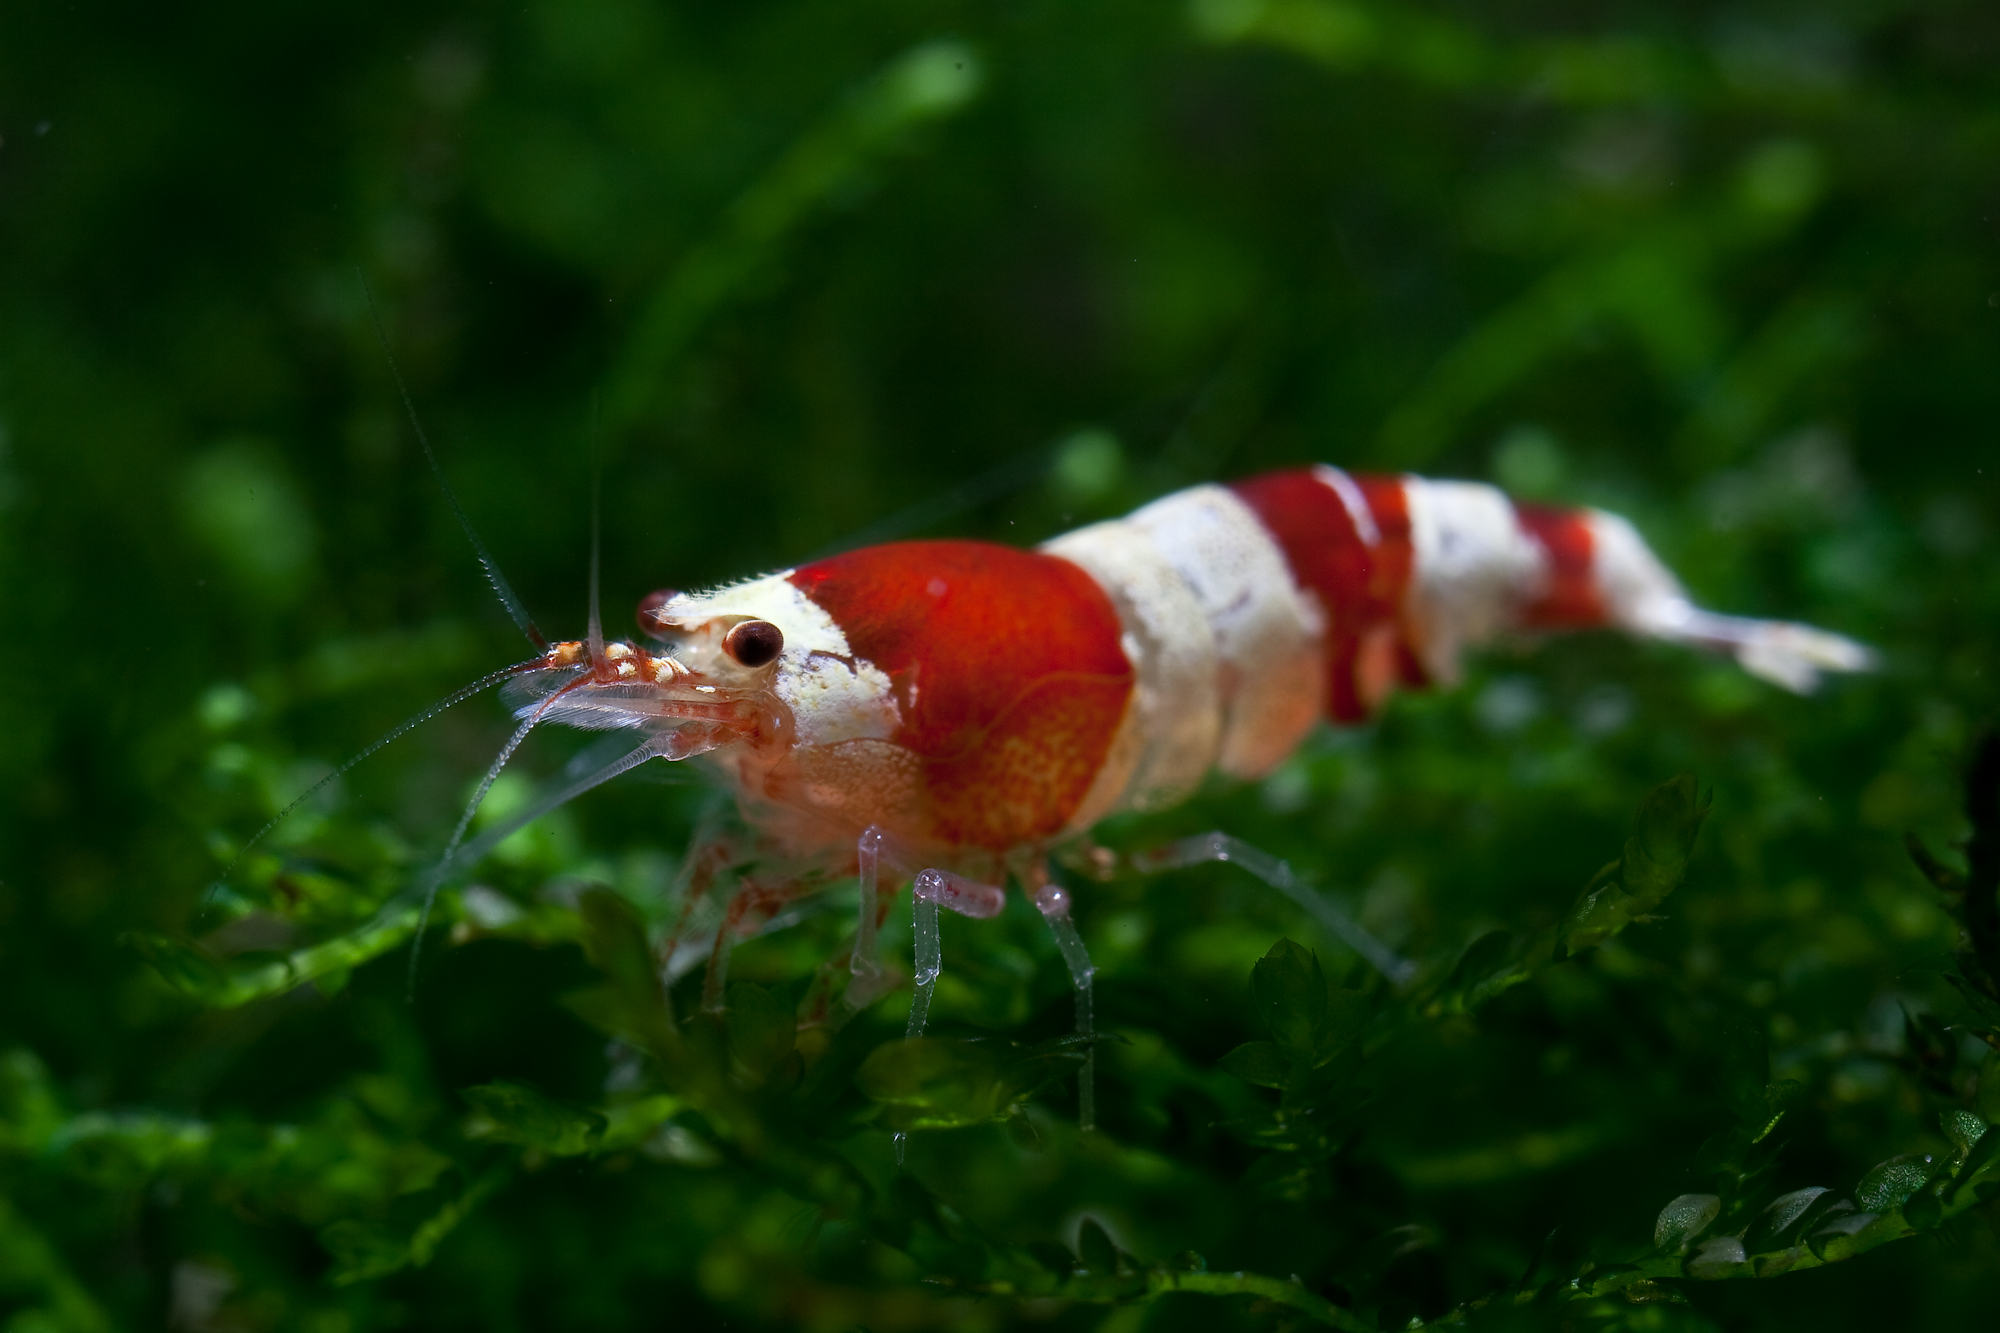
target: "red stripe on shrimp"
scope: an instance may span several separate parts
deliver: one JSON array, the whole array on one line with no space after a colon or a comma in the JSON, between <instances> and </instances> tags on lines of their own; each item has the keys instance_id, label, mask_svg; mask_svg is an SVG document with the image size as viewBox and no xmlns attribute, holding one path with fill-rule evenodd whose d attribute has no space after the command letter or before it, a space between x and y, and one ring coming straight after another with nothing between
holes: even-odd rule
<instances>
[{"instance_id":1,"label":"red stripe on shrimp","mask_svg":"<svg viewBox=\"0 0 2000 1333\"><path fill-rule=\"evenodd\" d=\"M1547 580L1541 591L1522 606L1518 614L1522 627L1538 629L1581 628L1606 624L1607 609L1598 586L1596 566L1596 538L1587 512L1516 502L1513 507L1519 527L1541 548L1546 558Z\"/></svg>"},{"instance_id":2,"label":"red stripe on shrimp","mask_svg":"<svg viewBox=\"0 0 2000 1333\"><path fill-rule=\"evenodd\" d=\"M839 623L855 657L871 663L889 678L902 719L894 742L914 753L924 768L929 807L919 837L942 844L1005 850L1052 838L1064 829L1102 766L1131 697L1135 676L1121 646L1121 625L1111 601L1082 568L1041 553L975 542L937 541L887 544L833 557L795 570L788 579Z\"/></svg>"},{"instance_id":3,"label":"red stripe on shrimp","mask_svg":"<svg viewBox=\"0 0 2000 1333\"><path fill-rule=\"evenodd\" d=\"M1232 489L1254 512L1281 549L1297 583L1318 598L1327 616L1327 713L1334 721L1362 720L1398 680L1417 685L1425 681L1404 625L1403 608L1414 560L1407 503L1400 478L1356 477L1331 469L1275 472L1236 484Z\"/></svg>"}]
</instances>

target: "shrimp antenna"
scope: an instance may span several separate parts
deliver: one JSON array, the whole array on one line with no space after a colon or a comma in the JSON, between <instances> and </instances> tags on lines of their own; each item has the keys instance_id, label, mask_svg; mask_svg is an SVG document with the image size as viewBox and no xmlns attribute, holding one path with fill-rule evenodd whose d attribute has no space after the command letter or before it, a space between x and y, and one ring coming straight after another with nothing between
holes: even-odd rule
<instances>
[{"instance_id":1,"label":"shrimp antenna","mask_svg":"<svg viewBox=\"0 0 2000 1333\"><path fill-rule=\"evenodd\" d=\"M284 806L244 842L209 888L197 913L198 917L209 912L216 895L229 880L244 857L274 829L302 805L335 781L397 739L457 704L489 689L539 663L539 659L530 659L492 672L462 687L406 719L320 778Z\"/></svg>"},{"instance_id":2,"label":"shrimp antenna","mask_svg":"<svg viewBox=\"0 0 2000 1333\"><path fill-rule=\"evenodd\" d=\"M604 647L600 608L600 582L602 515L602 459L597 445L599 418L598 396L592 395L590 428L587 434L591 488L591 546L588 585L589 603L587 625L587 642L590 662L594 668L603 661Z\"/></svg>"},{"instance_id":3,"label":"shrimp antenna","mask_svg":"<svg viewBox=\"0 0 2000 1333\"><path fill-rule=\"evenodd\" d=\"M515 729L489 767L463 811L443 853L433 870L426 876L424 896L412 942L408 973L408 988L414 992L423 935L427 928L438 891L457 853L469 826L504 768L541 718L541 710L537 709Z\"/></svg>"},{"instance_id":4,"label":"shrimp antenna","mask_svg":"<svg viewBox=\"0 0 2000 1333\"><path fill-rule=\"evenodd\" d=\"M550 642L535 624L474 528L467 514L449 483L429 441L390 345L378 305L364 274L357 267L356 274L368 307L372 323L413 431L436 481L457 521L472 547L491 588L513 621L537 650L545 650Z\"/></svg>"},{"instance_id":5,"label":"shrimp antenna","mask_svg":"<svg viewBox=\"0 0 2000 1333\"><path fill-rule=\"evenodd\" d=\"M496 826L459 845L458 840L499 772L539 718L532 716L517 729L493 764L461 821L453 846L422 881L424 897L411 947L408 983L413 995L421 945L437 894L456 864L474 865L505 838L552 810L654 758L668 753L674 741L671 734L649 736L611 761L543 791L533 802Z\"/></svg>"}]
</instances>

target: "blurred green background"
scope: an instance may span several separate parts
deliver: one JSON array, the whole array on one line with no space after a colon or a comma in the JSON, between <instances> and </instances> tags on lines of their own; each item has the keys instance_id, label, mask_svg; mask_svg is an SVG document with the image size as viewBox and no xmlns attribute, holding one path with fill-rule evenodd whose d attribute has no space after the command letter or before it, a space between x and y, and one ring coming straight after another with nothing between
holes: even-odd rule
<instances>
[{"instance_id":1,"label":"blurred green background","mask_svg":"<svg viewBox=\"0 0 2000 1333\"><path fill-rule=\"evenodd\" d=\"M1995 1209L1946 1181L2000 1105L1977 978L1951 911L1901 847L1913 830L1954 864L1963 772L1995 704L2000 298L2000 10L1975 0L1451 5L1301 0L1006 4L530 2L522 5L10 6L0 17L0 599L14 643L0 667L0 1318L5 1329L1376 1327L1458 1316L1482 1325L1692 1328L1972 1326L1996 1295ZM545 819L445 896L410 998L406 926L373 914L428 867L508 724L491 700L463 705L334 784L207 893L239 846L285 802L405 715L523 651L425 469L395 393L393 356L472 520L551 634L582 629L593 454L601 463L608 619L656 586L695 587L887 536L966 535L1029 543L1188 484L1313 460L1497 480L1521 494L1622 509L1712 606L1811 620L1880 645L1885 669L1800 701L1680 652L1592 638L1488 654L1456 693L1398 698L1376 724L1319 738L1270 780L1106 831L1122 847L1219 826L1288 858L1425 969L1418 993L1391 997L1284 900L1224 868L1079 888L1079 921L1100 965L1101 1131L1075 1133L1065 976L1033 912L947 925L937 1027L967 1086L917 1097L892 1068L906 988L838 1032L811 1023L818 970L841 949L843 900L740 949L728 1025L693 1016L696 977L675 988L675 1028L628 951L675 917L674 868L717 802L702 783L640 774ZM1654 786L1689 770L1714 797L1685 880L1646 921L1557 966L1545 947ZM1678 1281L1662 1204L1709 1193L1752 1254L1802 1243L1763 1207L1811 1185L1925 1233L1762 1282L1713 1263ZM516 805L570 742L539 737L495 800ZM1940 1217L1864 1173L1909 1153ZM1230 1050L1309 1026L1283 1077ZM1566 1300L1620 1262L1655 1265L1625 1296ZM1342 989L1328 1002L1297 953L1251 968L1283 936L1311 947ZM886 1125L926 1112L898 1171Z\"/></svg>"}]
</instances>

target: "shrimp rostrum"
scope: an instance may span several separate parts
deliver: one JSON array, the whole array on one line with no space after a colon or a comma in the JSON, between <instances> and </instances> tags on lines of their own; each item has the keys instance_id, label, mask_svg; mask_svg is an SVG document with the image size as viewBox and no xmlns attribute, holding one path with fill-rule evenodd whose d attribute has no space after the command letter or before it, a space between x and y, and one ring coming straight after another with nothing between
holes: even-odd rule
<instances>
[{"instance_id":1,"label":"shrimp rostrum","mask_svg":"<svg viewBox=\"0 0 2000 1333\"><path fill-rule=\"evenodd\" d=\"M660 647L600 640L557 643L513 673L519 740L538 723L638 732L631 749L557 793L560 800L648 760L702 757L733 787L760 854L862 883L848 1000L865 1004L883 987L876 933L893 889L912 884L917 928L911 1032L921 1032L939 965L938 910L985 918L1001 911L1007 879L1017 880L1052 927L1077 992L1079 1028L1089 1034L1091 967L1048 856L1113 812L1162 808L1188 796L1211 770L1243 780L1269 772L1319 723L1362 720L1395 688L1454 681L1461 652L1501 634L1603 626L1728 653L1749 671L1794 691L1810 690L1821 672L1864 669L1870 656L1857 642L1802 625L1721 615L1698 608L1625 520L1604 512L1520 505L1486 484L1360 475L1320 466L1188 489L1027 550L967 541L921 541L872 546L700 594L654 593L639 606L639 625ZM1283 865L1218 834L1168 851L1168 858L1233 860L1299 897ZM732 902L709 971L711 1003L740 913ZM1348 939L1394 977L1398 961L1350 928Z\"/></svg>"}]
</instances>

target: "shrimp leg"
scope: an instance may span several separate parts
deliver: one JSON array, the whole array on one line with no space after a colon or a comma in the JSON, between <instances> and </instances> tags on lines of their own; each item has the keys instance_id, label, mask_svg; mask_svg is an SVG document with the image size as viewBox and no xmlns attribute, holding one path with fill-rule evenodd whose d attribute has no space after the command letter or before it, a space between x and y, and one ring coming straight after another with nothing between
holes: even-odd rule
<instances>
[{"instance_id":1,"label":"shrimp leg","mask_svg":"<svg viewBox=\"0 0 2000 1333\"><path fill-rule=\"evenodd\" d=\"M1165 870L1212 862L1236 864L1305 910L1330 934L1357 953L1396 987L1407 983L1414 974L1415 966L1379 941L1350 916L1297 878L1288 863L1231 835L1217 831L1182 839L1132 857L1132 864L1141 871Z\"/></svg>"},{"instance_id":2,"label":"shrimp leg","mask_svg":"<svg viewBox=\"0 0 2000 1333\"><path fill-rule=\"evenodd\" d=\"M849 1009L859 1010L871 1003L881 989L884 974L877 956L877 941L881 912L879 885L879 867L887 836L879 826L871 825L861 833L857 843L857 878L859 886L858 921L849 963L850 981L843 1000Z\"/></svg>"},{"instance_id":3,"label":"shrimp leg","mask_svg":"<svg viewBox=\"0 0 2000 1333\"><path fill-rule=\"evenodd\" d=\"M920 871L913 882L914 970L915 987L905 1037L922 1036L941 966L940 906L968 917L983 919L998 915L1005 903L1003 889L934 867Z\"/></svg>"},{"instance_id":4,"label":"shrimp leg","mask_svg":"<svg viewBox=\"0 0 2000 1333\"><path fill-rule=\"evenodd\" d=\"M1060 886L1046 881L1033 891L1033 901L1049 926L1069 972L1075 995L1076 1033L1083 1045L1083 1065L1079 1075L1078 1096L1078 1127L1088 1132L1094 1128L1094 1084L1095 1058L1093 1000L1094 969L1081 936L1070 916L1070 895Z\"/></svg>"}]
</instances>

